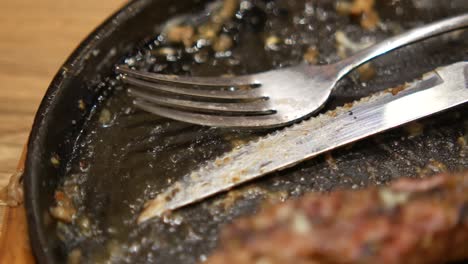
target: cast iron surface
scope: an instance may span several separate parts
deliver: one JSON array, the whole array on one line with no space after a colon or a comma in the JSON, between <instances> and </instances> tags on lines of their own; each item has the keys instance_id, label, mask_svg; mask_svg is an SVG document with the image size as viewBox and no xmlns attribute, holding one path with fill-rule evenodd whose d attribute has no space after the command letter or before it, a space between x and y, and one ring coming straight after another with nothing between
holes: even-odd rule
<instances>
[{"instance_id":1,"label":"cast iron surface","mask_svg":"<svg viewBox=\"0 0 468 264\"><path fill-rule=\"evenodd\" d=\"M193 9L201 8L202 3L195 3L189 0L180 0L176 2L168 0L151 1L147 0L132 1L113 15L86 38L67 60L52 81L39 107L29 139L24 181L26 205L30 237L34 253L39 263L62 263L65 256L65 250L55 235L55 226L46 224L44 215L48 214L48 208L53 200L53 193L65 171L64 167L57 169L49 163L52 153L58 153L62 160L70 159L75 141L81 130L84 122L91 111L94 104L100 100L99 95L106 92L95 86L102 81L103 77L112 75L114 64L147 38L156 34L155 24L163 23L171 14L179 12L188 12ZM87 106L84 112L77 107L78 100L83 100ZM101 51L97 56L92 55L94 49ZM172 11L167 10L172 6Z\"/></svg>"},{"instance_id":2,"label":"cast iron surface","mask_svg":"<svg viewBox=\"0 0 468 264\"><path fill-rule=\"evenodd\" d=\"M163 263L194 263L204 258L216 245L218 229L225 223L240 215L249 214L257 209L258 202L266 198L282 199L309 191L321 191L339 188L359 188L371 184L381 184L401 175L415 176L421 173L431 173L442 169L457 170L468 168L466 152L456 141L468 132L467 106L424 120L424 133L409 133L404 129L395 130L332 153L335 161L321 157L245 186L234 194L217 197L201 204L182 210L170 218L151 221L137 228L135 221L143 203L179 177L205 160L212 158L233 147L241 141L254 138L267 132L252 133L200 127L163 119L131 108L131 102L112 72L113 65L127 58L126 62L143 69L168 73L200 75L219 75L227 72L238 74L251 73L297 63L302 59L303 43L283 48L278 52L264 51L259 27L274 32L275 26L260 24L266 17L260 10L247 12L239 23L240 30L238 45L233 52L239 64L232 64L233 60L210 58L207 63L195 64L188 54L173 63L148 60L147 51L156 48L149 45L157 35L157 26L175 14L184 14L204 9L206 2L184 1L154 1L139 0L130 3L90 35L64 65L52 83L40 107L30 138L25 175L26 201L31 238L35 253L40 263L62 263L72 249L82 249L84 261L91 262L110 260L116 263L130 263L149 261ZM353 75L340 82L327 109L379 90L409 81L436 67L467 59L468 38L463 33L459 39L445 36L399 51L394 55L376 60L377 78L364 84ZM307 26L288 23L287 30L273 33L287 37L289 30L299 32L291 37L297 40L309 36L310 44L316 44L321 52L320 64L336 59L333 33L338 27L357 39L363 36L375 36L382 38L390 34L390 30L381 29L374 33L365 32L354 22L333 13L333 5L328 1L319 1L312 7L318 12L307 21L314 26L308 33L301 33ZM430 21L468 11L465 1L451 1L448 5L436 0L431 8L416 9L412 3L428 1L403 1L402 5L398 10L386 4L378 5L383 19L393 22L400 21L403 28L410 28L422 21ZM78 184L78 219L90 219L90 228L84 230L83 226L58 224L47 212L53 203L53 191L65 182ZM305 1L275 1L280 3L274 11L279 17L273 23L283 23L281 17L285 10L301 10ZM50 161L52 157L59 158L60 164L56 167ZM80 109L80 99L86 105L86 109ZM240 199L231 205L234 196ZM270 1L253 1L259 4Z\"/></svg>"}]
</instances>

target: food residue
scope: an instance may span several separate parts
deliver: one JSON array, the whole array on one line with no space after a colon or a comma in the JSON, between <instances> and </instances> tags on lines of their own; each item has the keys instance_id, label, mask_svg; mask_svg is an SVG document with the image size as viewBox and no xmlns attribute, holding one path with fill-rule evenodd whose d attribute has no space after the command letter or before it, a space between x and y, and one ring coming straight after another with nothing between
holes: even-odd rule
<instances>
[{"instance_id":1,"label":"food residue","mask_svg":"<svg viewBox=\"0 0 468 264\"><path fill-rule=\"evenodd\" d=\"M315 47L308 47L306 51L303 56L304 60L310 64L317 64L318 60L319 52L317 48Z\"/></svg>"},{"instance_id":2,"label":"food residue","mask_svg":"<svg viewBox=\"0 0 468 264\"><path fill-rule=\"evenodd\" d=\"M187 25L175 25L177 26L169 27L167 31L167 33L166 31L168 41L174 43L182 43L187 47L193 46L192 45L194 41L195 31L195 30L193 26Z\"/></svg>"},{"instance_id":3,"label":"food residue","mask_svg":"<svg viewBox=\"0 0 468 264\"><path fill-rule=\"evenodd\" d=\"M73 249L68 255L67 260L67 264L78 264L82 263L81 258L82 260L82 253L80 249Z\"/></svg>"},{"instance_id":4,"label":"food residue","mask_svg":"<svg viewBox=\"0 0 468 264\"><path fill-rule=\"evenodd\" d=\"M426 165L425 167L416 169L418 174L422 176L429 175L436 173L444 172L447 171L447 166L443 163L439 161L432 159L430 159L430 160Z\"/></svg>"},{"instance_id":5,"label":"food residue","mask_svg":"<svg viewBox=\"0 0 468 264\"><path fill-rule=\"evenodd\" d=\"M73 220L76 213L76 210L70 197L62 191L56 191L54 196L55 198L56 205L50 208L50 212L52 216L56 219L65 223L71 223Z\"/></svg>"},{"instance_id":6,"label":"food residue","mask_svg":"<svg viewBox=\"0 0 468 264\"><path fill-rule=\"evenodd\" d=\"M373 45L376 42L366 41L360 43L352 41L343 31L337 31L335 34L337 53L342 59L344 59L360 51ZM360 77L360 80L366 82L372 80L376 75L376 71L371 62L367 62L369 63L364 64L357 69Z\"/></svg>"},{"instance_id":7,"label":"food residue","mask_svg":"<svg viewBox=\"0 0 468 264\"><path fill-rule=\"evenodd\" d=\"M231 48L233 44L232 38L220 33L224 24L231 19L239 8L239 0L224 0L220 8L211 14L208 21L196 26L175 24L169 26L166 30L166 35L168 40L173 43L183 43L186 47L190 47L195 43L201 41L211 43L213 44L213 49L218 52L227 50Z\"/></svg>"},{"instance_id":8,"label":"food residue","mask_svg":"<svg viewBox=\"0 0 468 264\"><path fill-rule=\"evenodd\" d=\"M84 101L81 99L79 100L78 101L78 108L83 111L86 109L86 105Z\"/></svg>"},{"instance_id":9,"label":"food residue","mask_svg":"<svg viewBox=\"0 0 468 264\"><path fill-rule=\"evenodd\" d=\"M371 62L364 64L357 69L358 73L359 73L359 77L361 81L366 82L372 80L376 75L376 71Z\"/></svg>"},{"instance_id":10,"label":"food residue","mask_svg":"<svg viewBox=\"0 0 468 264\"><path fill-rule=\"evenodd\" d=\"M393 88L390 89L390 93L395 96L396 95L407 88L407 85L400 85L398 86L397 86Z\"/></svg>"},{"instance_id":11,"label":"food residue","mask_svg":"<svg viewBox=\"0 0 468 264\"><path fill-rule=\"evenodd\" d=\"M380 21L379 15L375 9L375 0L353 0L352 2L346 1L338 1L336 7L337 12L342 15L345 15L359 18L361 27L367 30L372 31L376 29Z\"/></svg>"},{"instance_id":12,"label":"food residue","mask_svg":"<svg viewBox=\"0 0 468 264\"><path fill-rule=\"evenodd\" d=\"M268 36L265 40L265 49L270 50L278 50L279 48L279 46L277 46L281 43L281 39L279 37L272 35L273 36Z\"/></svg>"},{"instance_id":13,"label":"food residue","mask_svg":"<svg viewBox=\"0 0 468 264\"><path fill-rule=\"evenodd\" d=\"M413 138L422 135L424 131L424 126L422 123L418 122L415 121L408 124L403 127L406 132L408 133L408 137L411 138Z\"/></svg>"},{"instance_id":14,"label":"food residue","mask_svg":"<svg viewBox=\"0 0 468 264\"><path fill-rule=\"evenodd\" d=\"M58 167L60 164L60 158L57 154L53 154L51 158L50 159L51 164L55 167Z\"/></svg>"},{"instance_id":15,"label":"food residue","mask_svg":"<svg viewBox=\"0 0 468 264\"><path fill-rule=\"evenodd\" d=\"M325 153L325 160L329 167L334 170L338 169L338 167L336 163L336 161L332 155L333 154L329 151L330 152Z\"/></svg>"},{"instance_id":16,"label":"food residue","mask_svg":"<svg viewBox=\"0 0 468 264\"><path fill-rule=\"evenodd\" d=\"M216 40L213 45L213 50L217 52L224 52L232 48L233 44L233 40L232 39L229 35L225 34L221 34Z\"/></svg>"}]
</instances>

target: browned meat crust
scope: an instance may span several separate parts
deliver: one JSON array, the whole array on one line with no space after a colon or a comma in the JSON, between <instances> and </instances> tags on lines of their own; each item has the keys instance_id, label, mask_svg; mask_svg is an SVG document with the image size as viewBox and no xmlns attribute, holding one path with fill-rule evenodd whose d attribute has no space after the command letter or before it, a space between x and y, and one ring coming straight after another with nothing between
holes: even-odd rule
<instances>
[{"instance_id":1,"label":"browned meat crust","mask_svg":"<svg viewBox=\"0 0 468 264\"><path fill-rule=\"evenodd\" d=\"M208 259L208 264L227 263L277 264L282 263L314 264L319 263L396 263L440 263L468 258L468 182L468 172L455 176L444 174L420 180L402 179L385 188L370 188L358 191L336 191L329 194L310 194L302 198L269 207L256 215L238 220L223 230L221 237L221 248Z\"/></svg>"}]
</instances>

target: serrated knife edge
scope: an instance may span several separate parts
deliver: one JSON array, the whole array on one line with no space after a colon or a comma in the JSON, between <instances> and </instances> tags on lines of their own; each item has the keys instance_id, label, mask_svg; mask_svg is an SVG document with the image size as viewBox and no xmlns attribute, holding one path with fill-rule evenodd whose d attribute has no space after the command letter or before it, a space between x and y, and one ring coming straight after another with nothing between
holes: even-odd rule
<instances>
[{"instance_id":1,"label":"serrated knife edge","mask_svg":"<svg viewBox=\"0 0 468 264\"><path fill-rule=\"evenodd\" d=\"M341 107L273 133L239 148L233 150L210 162L191 173L146 204L138 219L139 223L164 213L198 201L269 173L290 167L325 152L358 140L455 106L465 103L468 99L468 62L460 62L436 70L424 75L422 79L406 85L405 89L395 95L387 91L375 94L353 103L351 107Z\"/></svg>"}]
</instances>

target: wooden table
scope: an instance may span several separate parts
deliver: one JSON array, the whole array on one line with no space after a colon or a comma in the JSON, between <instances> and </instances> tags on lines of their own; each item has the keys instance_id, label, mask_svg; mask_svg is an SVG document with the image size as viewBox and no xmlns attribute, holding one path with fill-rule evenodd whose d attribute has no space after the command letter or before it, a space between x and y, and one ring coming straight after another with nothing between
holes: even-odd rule
<instances>
[{"instance_id":1,"label":"wooden table","mask_svg":"<svg viewBox=\"0 0 468 264\"><path fill-rule=\"evenodd\" d=\"M0 0L0 143L0 187L6 186L10 176L15 170L24 145L27 139L34 115L44 93L57 70L81 40L107 17L124 4L125 0L59 0L42 0L38 1L30 0ZM2 218L6 208L0 207L0 222Z\"/></svg>"}]
</instances>

